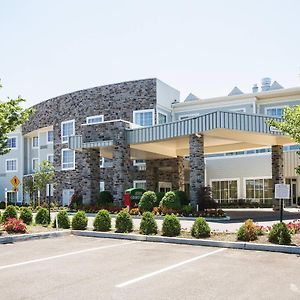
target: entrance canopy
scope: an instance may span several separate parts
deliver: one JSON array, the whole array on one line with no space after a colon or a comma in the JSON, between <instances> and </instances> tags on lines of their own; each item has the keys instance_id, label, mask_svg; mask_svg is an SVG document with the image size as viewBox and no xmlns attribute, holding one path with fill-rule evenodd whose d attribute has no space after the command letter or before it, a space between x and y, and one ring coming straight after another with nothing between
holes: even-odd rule
<instances>
[{"instance_id":1,"label":"entrance canopy","mask_svg":"<svg viewBox=\"0 0 300 300\"><path fill-rule=\"evenodd\" d=\"M211 113L179 121L154 126L126 129L126 138L131 150L131 159L144 159L148 160L166 158L189 155L189 137L194 134L204 135L204 154L238 151L266 147L270 147L273 145L285 145L294 143L290 137L271 127L267 123L268 120L273 119L282 120L277 118L259 115L233 112L217 111ZM69 138L69 146L73 149L89 149L96 148L101 150L101 156L111 158L113 157L114 140L102 140L84 143L81 136L74 136Z\"/></svg>"}]
</instances>

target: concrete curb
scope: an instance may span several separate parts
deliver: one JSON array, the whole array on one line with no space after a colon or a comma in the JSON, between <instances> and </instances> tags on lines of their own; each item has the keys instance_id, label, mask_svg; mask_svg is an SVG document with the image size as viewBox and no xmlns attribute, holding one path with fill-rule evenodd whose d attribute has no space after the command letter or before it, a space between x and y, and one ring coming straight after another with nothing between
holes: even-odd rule
<instances>
[{"instance_id":1,"label":"concrete curb","mask_svg":"<svg viewBox=\"0 0 300 300\"><path fill-rule=\"evenodd\" d=\"M293 254L300 254L300 247L296 246L274 245L261 244L244 242L235 242L219 241L199 239L192 239L171 237L155 236L150 236L134 234L104 232L72 230L71 234L78 236L119 239L131 240L151 242L156 242L178 244L201 246L215 247L237 249L250 250L275 252Z\"/></svg>"},{"instance_id":2,"label":"concrete curb","mask_svg":"<svg viewBox=\"0 0 300 300\"><path fill-rule=\"evenodd\" d=\"M31 240L36 239L41 239L58 237L67 236L71 234L71 230L66 230L62 231L57 231L47 232L28 234L22 234L12 235L1 237L0 235L0 244L14 243L14 242Z\"/></svg>"}]
</instances>

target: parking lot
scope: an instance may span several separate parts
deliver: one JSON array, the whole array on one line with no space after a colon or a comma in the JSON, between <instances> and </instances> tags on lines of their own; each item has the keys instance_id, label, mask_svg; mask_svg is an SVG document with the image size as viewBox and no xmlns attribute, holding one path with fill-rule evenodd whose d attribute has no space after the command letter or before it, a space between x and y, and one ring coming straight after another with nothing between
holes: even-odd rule
<instances>
[{"instance_id":1,"label":"parking lot","mask_svg":"<svg viewBox=\"0 0 300 300\"><path fill-rule=\"evenodd\" d=\"M21 242L13 244L0 245L0 299L157 299L300 299L300 258L296 255L193 246L93 238L73 236L59 238Z\"/></svg>"}]
</instances>

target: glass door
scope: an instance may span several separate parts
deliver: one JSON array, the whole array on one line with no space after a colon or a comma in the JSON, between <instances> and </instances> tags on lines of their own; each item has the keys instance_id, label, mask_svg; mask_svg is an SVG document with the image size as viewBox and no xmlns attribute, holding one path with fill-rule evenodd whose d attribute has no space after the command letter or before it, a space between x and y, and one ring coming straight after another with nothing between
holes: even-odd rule
<instances>
[{"instance_id":1,"label":"glass door","mask_svg":"<svg viewBox=\"0 0 300 300\"><path fill-rule=\"evenodd\" d=\"M287 185L288 183L290 186L290 199L288 204L287 202L287 206L297 206L297 179L295 178L288 178L285 180Z\"/></svg>"}]
</instances>

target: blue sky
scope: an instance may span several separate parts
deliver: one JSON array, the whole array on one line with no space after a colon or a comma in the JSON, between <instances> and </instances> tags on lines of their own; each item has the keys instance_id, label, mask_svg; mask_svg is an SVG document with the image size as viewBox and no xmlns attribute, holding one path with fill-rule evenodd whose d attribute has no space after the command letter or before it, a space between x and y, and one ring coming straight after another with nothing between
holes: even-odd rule
<instances>
[{"instance_id":1,"label":"blue sky","mask_svg":"<svg viewBox=\"0 0 300 300\"><path fill-rule=\"evenodd\" d=\"M0 93L0 98L21 96L27 99L29 105L69 92L100 85L144 78L156 77L181 91L182 100L190 91L202 98L226 95L236 84L245 92L250 91L253 83L259 83L261 78L268 76L275 79L285 87L300 86L300 1L296 0L225 0L197 0L193 1L185 0L113 0L109 1L93 0L41 0L32 1L0 0L0 77L4 86Z\"/></svg>"}]
</instances>

